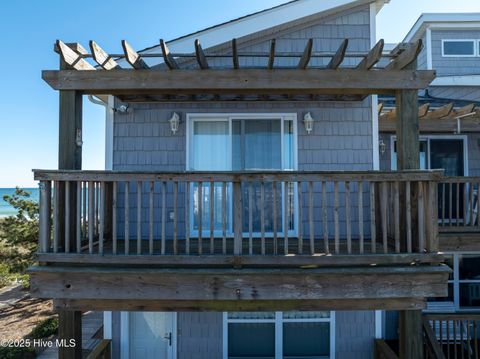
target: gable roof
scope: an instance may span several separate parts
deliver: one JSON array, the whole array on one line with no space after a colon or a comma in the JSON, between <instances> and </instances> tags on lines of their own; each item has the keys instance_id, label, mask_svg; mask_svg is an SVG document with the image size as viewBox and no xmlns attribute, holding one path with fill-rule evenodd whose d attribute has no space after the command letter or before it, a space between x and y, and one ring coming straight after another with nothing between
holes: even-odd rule
<instances>
[{"instance_id":1,"label":"gable roof","mask_svg":"<svg viewBox=\"0 0 480 359\"><path fill-rule=\"evenodd\" d=\"M193 51L192 45L194 40L198 39L204 48L208 48L228 42L233 38L239 38L303 18L320 13L327 15L363 4L377 3L377 13L389 0L293 0L280 5L244 16L213 26L167 41L170 51L176 53L189 53ZM158 44L137 52L143 54L156 53L161 51L160 45ZM160 58L158 64L163 62ZM121 65L122 60L118 61Z\"/></svg>"},{"instance_id":2,"label":"gable roof","mask_svg":"<svg viewBox=\"0 0 480 359\"><path fill-rule=\"evenodd\" d=\"M412 42L417 40L422 37L423 34L428 27L432 25L453 24L463 25L475 27L480 27L480 13L422 13L415 23L404 38L404 42Z\"/></svg>"}]
</instances>

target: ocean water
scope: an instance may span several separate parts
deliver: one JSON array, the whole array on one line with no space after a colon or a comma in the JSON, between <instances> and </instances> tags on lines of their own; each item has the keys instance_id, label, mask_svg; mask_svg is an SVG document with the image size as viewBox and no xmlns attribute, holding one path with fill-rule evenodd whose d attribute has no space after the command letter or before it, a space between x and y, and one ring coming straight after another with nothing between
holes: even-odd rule
<instances>
[{"instance_id":1,"label":"ocean water","mask_svg":"<svg viewBox=\"0 0 480 359\"><path fill-rule=\"evenodd\" d=\"M8 203L3 200L4 195L11 195L15 193L15 188L0 188L0 217L6 217L12 215L16 213L15 209L8 204ZM35 201L38 202L39 198L39 192L38 188L25 188L23 189L30 193L30 198Z\"/></svg>"}]
</instances>

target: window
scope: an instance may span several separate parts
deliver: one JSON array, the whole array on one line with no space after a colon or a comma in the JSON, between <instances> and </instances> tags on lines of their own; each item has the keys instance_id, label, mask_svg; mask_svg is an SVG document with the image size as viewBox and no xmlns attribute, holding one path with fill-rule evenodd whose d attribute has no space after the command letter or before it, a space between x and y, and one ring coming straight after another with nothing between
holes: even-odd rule
<instances>
[{"instance_id":1,"label":"window","mask_svg":"<svg viewBox=\"0 0 480 359\"><path fill-rule=\"evenodd\" d=\"M296 169L296 114L188 114L187 119L187 171L288 171ZM232 189L230 184L225 190L226 198L223 202L223 183L214 183L212 191L209 183L203 183L201 190L196 182L191 188L191 231L194 233L200 229L200 208L202 215L202 232L205 231L204 235L208 235L210 228L210 210L213 204L214 231L219 235L222 230L223 211L221 207L226 206L227 235L232 236ZM277 231L280 236L287 229L293 236L295 228L295 199L296 184L288 184L278 183L275 189L271 183L266 183L264 189L265 236L273 236L273 224L277 222ZM252 194L253 229L254 235L260 235L261 229L260 217L262 189L260 183L251 183L251 186L243 184L242 193L245 204ZM244 206L243 231L248 232L248 206ZM284 196L289 196L289 207L285 208ZM287 220L287 228L283 228L285 216ZM277 215L274 221L273 215L275 211ZM202 201L198 200L201 192Z\"/></svg>"},{"instance_id":2,"label":"window","mask_svg":"<svg viewBox=\"0 0 480 359\"><path fill-rule=\"evenodd\" d=\"M471 57L476 56L476 40L442 40L442 56L447 57Z\"/></svg>"},{"instance_id":3,"label":"window","mask_svg":"<svg viewBox=\"0 0 480 359\"><path fill-rule=\"evenodd\" d=\"M465 311L480 310L480 267L478 264L480 261L480 253L461 253L457 252L446 256L447 264L452 268L453 272L449 277L448 286L448 297L444 298L430 298L428 307L430 311L440 307L444 308L448 303L452 310Z\"/></svg>"},{"instance_id":4,"label":"window","mask_svg":"<svg viewBox=\"0 0 480 359\"><path fill-rule=\"evenodd\" d=\"M259 358L294 358L298 359L305 358L334 358L334 314L330 312L231 312L224 314L224 359Z\"/></svg>"}]
</instances>

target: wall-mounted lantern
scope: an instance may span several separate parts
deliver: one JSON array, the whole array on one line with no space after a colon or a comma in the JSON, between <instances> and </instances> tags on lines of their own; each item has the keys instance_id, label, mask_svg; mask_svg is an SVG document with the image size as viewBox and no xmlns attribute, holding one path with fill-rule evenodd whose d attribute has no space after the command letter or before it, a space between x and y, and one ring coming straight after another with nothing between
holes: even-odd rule
<instances>
[{"instance_id":1,"label":"wall-mounted lantern","mask_svg":"<svg viewBox=\"0 0 480 359\"><path fill-rule=\"evenodd\" d=\"M379 150L382 155L386 152L386 145L383 139L380 139L379 142Z\"/></svg>"},{"instance_id":2,"label":"wall-mounted lantern","mask_svg":"<svg viewBox=\"0 0 480 359\"><path fill-rule=\"evenodd\" d=\"M304 115L304 120L303 120L306 132L309 134L312 132L313 128L314 120L310 112L309 112Z\"/></svg>"},{"instance_id":3,"label":"wall-mounted lantern","mask_svg":"<svg viewBox=\"0 0 480 359\"><path fill-rule=\"evenodd\" d=\"M180 120L180 116L175 111L172 115L172 116L169 121L170 125L170 128L173 134L175 135L179 128Z\"/></svg>"}]
</instances>

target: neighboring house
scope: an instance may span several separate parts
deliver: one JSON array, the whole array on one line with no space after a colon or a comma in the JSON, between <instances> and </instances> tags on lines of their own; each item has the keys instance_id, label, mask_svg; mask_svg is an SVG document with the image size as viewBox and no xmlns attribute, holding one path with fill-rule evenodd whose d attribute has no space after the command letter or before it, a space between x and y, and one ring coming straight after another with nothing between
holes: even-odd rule
<instances>
[{"instance_id":1,"label":"neighboring house","mask_svg":"<svg viewBox=\"0 0 480 359\"><path fill-rule=\"evenodd\" d=\"M115 358L345 358L372 358L375 340L381 338L384 328L381 310L401 310L400 351L402 358L422 358L424 341L420 315L426 298L446 296L448 270L438 252L436 211L437 181L443 178L442 173L418 170L414 131L418 124L416 94L435 79L432 71L417 71L414 77L408 66L415 61L419 44L405 44L405 50L387 57L386 68L372 69L382 56L383 42L375 39L375 16L386 1L362 0L297 0L137 52L125 41L123 57L109 56L93 41L90 54L77 44L56 43L63 62L60 71L44 71L43 78L60 93L60 126L59 171L35 170L35 178L41 182L41 230L38 267L32 268L32 295L53 299L60 312L60 338L78 337L80 311L105 310L104 332ZM104 99L107 108L106 171L86 171L81 169L81 95L94 95ZM404 102L397 109L397 120L405 126L399 136L399 168L411 172L380 172L377 95L395 92ZM79 357L78 349L64 348L59 351L63 357ZM100 65L96 68L84 59L91 57ZM378 342L377 354L385 348Z\"/></svg>"},{"instance_id":2,"label":"neighboring house","mask_svg":"<svg viewBox=\"0 0 480 359\"><path fill-rule=\"evenodd\" d=\"M420 91L419 98L420 159L421 167L426 169L443 168L449 179L439 184L438 215L440 234L440 249L446 253L447 261L453 270L449 283L449 295L445 298L430 298L427 312L438 313L436 319L443 317L441 313L459 313L458 317L452 314L449 319L458 318L458 328L473 330L466 320L474 318L475 314L470 318L464 316L464 312L473 313L480 311L480 220L479 213L480 159L480 113L478 109L480 105L480 13L422 14L407 35L405 41L423 40L424 47L418 56L417 69L434 69L438 75L425 91ZM394 98L384 97L379 100L383 105L379 117L380 145L380 170L396 170L395 123ZM394 314L388 314L387 337L396 337L396 324ZM397 45L390 45L387 50L394 50ZM440 335L438 326L436 336ZM443 343L447 340L444 334ZM459 320L463 313L463 321Z\"/></svg>"}]
</instances>

